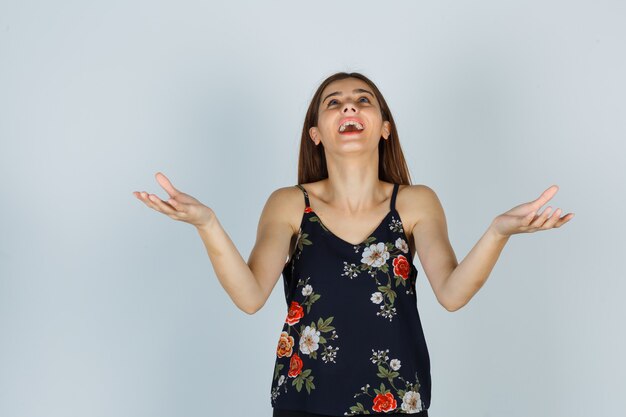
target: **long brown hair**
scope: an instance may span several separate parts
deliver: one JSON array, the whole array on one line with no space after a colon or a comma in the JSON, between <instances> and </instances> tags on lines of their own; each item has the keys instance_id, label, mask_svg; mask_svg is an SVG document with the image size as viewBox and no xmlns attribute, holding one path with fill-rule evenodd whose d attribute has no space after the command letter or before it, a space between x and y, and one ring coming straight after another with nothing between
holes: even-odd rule
<instances>
[{"instance_id":1,"label":"long brown hair","mask_svg":"<svg viewBox=\"0 0 626 417\"><path fill-rule=\"evenodd\" d=\"M412 184L409 171L400 144L396 126L389 108L382 94L373 82L361 73L353 72L337 72L324 80L317 89L309 105L303 126L300 146L298 168L298 184L313 182L328 178L328 173L323 144L315 145L309 135L309 129L318 124L318 111L322 93L326 86L334 81L352 77L362 80L370 86L380 104L383 121L390 121L391 132L388 140L381 139L378 146L379 154L379 179L387 182L403 184Z\"/></svg>"}]
</instances>

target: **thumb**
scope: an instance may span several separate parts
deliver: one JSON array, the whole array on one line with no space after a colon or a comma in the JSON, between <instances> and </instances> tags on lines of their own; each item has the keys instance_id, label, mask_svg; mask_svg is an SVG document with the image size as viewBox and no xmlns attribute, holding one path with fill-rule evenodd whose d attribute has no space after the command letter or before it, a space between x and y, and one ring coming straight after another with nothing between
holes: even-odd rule
<instances>
[{"instance_id":1,"label":"thumb","mask_svg":"<svg viewBox=\"0 0 626 417\"><path fill-rule=\"evenodd\" d=\"M155 175L157 181L168 194L172 197L173 197L180 193L180 191L174 187L167 177L162 173L158 171Z\"/></svg>"}]
</instances>

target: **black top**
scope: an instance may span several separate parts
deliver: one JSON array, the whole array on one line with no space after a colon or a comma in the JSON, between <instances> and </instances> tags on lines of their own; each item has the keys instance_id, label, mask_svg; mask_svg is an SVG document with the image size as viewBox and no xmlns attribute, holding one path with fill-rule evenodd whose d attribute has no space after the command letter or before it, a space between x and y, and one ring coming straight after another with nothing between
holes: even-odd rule
<instances>
[{"instance_id":1,"label":"black top","mask_svg":"<svg viewBox=\"0 0 626 417\"><path fill-rule=\"evenodd\" d=\"M395 205L399 185L394 183L389 212L365 241L355 245L340 238L327 228L311 207L306 189L298 184L304 194L305 208L294 250L282 271L287 308L287 314L279 336L271 388L271 404L277 416L317 414L334 416L395 413L425 415L431 400L430 360L417 308L416 279L418 275L403 226ZM298 410L306 414L292 414Z\"/></svg>"}]
</instances>

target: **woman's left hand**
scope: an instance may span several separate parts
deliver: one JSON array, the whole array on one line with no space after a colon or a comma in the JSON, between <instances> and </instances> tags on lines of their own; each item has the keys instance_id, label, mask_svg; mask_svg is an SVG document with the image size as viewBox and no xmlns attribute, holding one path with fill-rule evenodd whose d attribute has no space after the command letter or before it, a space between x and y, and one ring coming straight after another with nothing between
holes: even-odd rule
<instances>
[{"instance_id":1,"label":"woman's left hand","mask_svg":"<svg viewBox=\"0 0 626 417\"><path fill-rule=\"evenodd\" d=\"M554 196L559 189L557 185L553 185L544 191L539 198L533 201L521 204L498 216L492 222L491 227L495 233L503 237L508 237L514 234L523 233L532 233L541 230L547 230L559 227L566 223L574 217L574 213L569 213L562 217L559 217L561 211L560 207L553 211L551 206L547 207L539 216L536 216L540 208Z\"/></svg>"}]
</instances>

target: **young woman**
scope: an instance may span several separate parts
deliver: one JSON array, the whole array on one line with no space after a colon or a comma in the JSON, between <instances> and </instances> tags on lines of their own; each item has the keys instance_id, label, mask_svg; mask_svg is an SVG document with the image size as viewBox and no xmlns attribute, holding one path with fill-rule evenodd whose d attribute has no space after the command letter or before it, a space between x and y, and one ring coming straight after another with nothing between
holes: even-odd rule
<instances>
[{"instance_id":1,"label":"young woman","mask_svg":"<svg viewBox=\"0 0 626 417\"><path fill-rule=\"evenodd\" d=\"M220 224L213 210L189 195L177 190L163 174L157 172L156 179L169 195L167 202L145 192L134 194L148 206L176 220L196 225L219 281L236 305L250 315L261 309L283 272L287 313L279 335L271 387L271 403L275 417L302 417L371 414L427 416L431 398L430 360L417 308L416 287L417 270L412 261L416 251L436 298L447 311L456 311L465 305L484 284L510 235L558 228L575 216L571 213L559 218L561 209L538 211L558 192L555 184L535 200L518 206L496 217L463 261L458 263L448 238L445 214L436 193L426 185L412 185L391 112L377 86L362 74L341 72L328 77L317 89L306 115L300 146L298 184L273 191L261 214L255 245L247 264Z\"/></svg>"}]
</instances>

